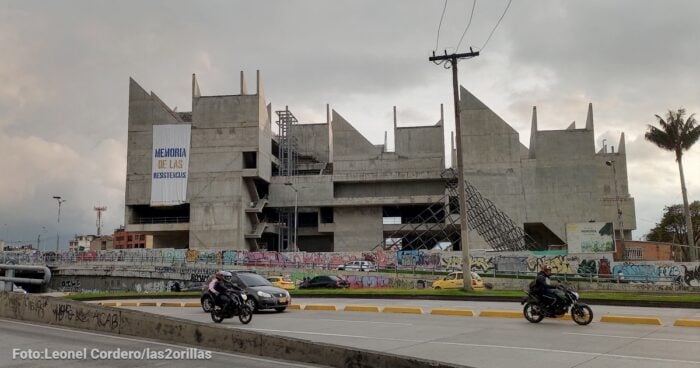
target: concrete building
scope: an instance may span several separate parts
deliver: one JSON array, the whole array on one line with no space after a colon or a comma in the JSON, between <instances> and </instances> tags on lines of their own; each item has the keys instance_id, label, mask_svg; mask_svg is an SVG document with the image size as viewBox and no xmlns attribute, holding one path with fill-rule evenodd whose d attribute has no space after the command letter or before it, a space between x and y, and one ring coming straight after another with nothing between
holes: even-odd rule
<instances>
[{"instance_id":1,"label":"concrete building","mask_svg":"<svg viewBox=\"0 0 700 368\"><path fill-rule=\"evenodd\" d=\"M114 249L113 241L113 237L108 235L101 235L103 236L98 236L93 239L90 243L90 250L98 251L99 250L109 250Z\"/></svg>"},{"instance_id":2,"label":"concrete building","mask_svg":"<svg viewBox=\"0 0 700 368\"><path fill-rule=\"evenodd\" d=\"M69 246L68 250L71 252L87 251L91 250L91 242L97 238L95 235L77 235L76 233L75 238L69 241Z\"/></svg>"},{"instance_id":3,"label":"concrete building","mask_svg":"<svg viewBox=\"0 0 700 368\"><path fill-rule=\"evenodd\" d=\"M147 248L153 248L153 241L154 237L152 234L136 233L127 231L122 227L114 231L111 244L112 249L124 249ZM106 242L105 247L109 246L110 242Z\"/></svg>"},{"instance_id":4,"label":"concrete building","mask_svg":"<svg viewBox=\"0 0 700 368\"><path fill-rule=\"evenodd\" d=\"M327 107L326 123L299 123L288 108L275 110L266 102L259 74L255 93L248 93L242 72L240 93L236 95L202 96L195 76L192 77L192 112L174 112L152 92L148 93L134 81L130 80L125 222L127 231L152 235L154 248L225 249L327 251L370 250L388 238L417 236L435 229L456 231L454 223L445 220L455 217L455 208L451 209L442 175L446 165L444 141L445 135L442 109L436 111L436 120L425 126L400 127L394 110L393 132L395 149L389 152L387 143L376 145L365 138L338 112ZM466 178L529 235L545 245L565 244L567 222L616 221L616 202L622 201L626 237L635 228L634 203L627 190L626 162L623 136L617 152L595 151L592 110L590 106L586 128L577 129L573 126L561 131L537 131L536 116L533 112L533 133L529 149L520 143L517 132L469 92L462 89L461 100L465 171ZM152 206L151 192L154 175L154 125L191 126L191 142L188 147L190 165L186 169L186 194L176 206ZM616 160L619 198L611 188L612 177L605 160ZM445 207L432 225L418 215L436 207ZM472 237L475 248L488 246L475 232ZM396 234L408 222L415 222L407 233Z\"/></svg>"}]
</instances>

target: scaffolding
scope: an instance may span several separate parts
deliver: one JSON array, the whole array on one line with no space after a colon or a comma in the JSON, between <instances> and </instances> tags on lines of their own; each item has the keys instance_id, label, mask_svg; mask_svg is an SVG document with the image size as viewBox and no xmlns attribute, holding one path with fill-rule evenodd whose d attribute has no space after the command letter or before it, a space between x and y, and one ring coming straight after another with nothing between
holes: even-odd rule
<instances>
[{"instance_id":1,"label":"scaffolding","mask_svg":"<svg viewBox=\"0 0 700 368\"><path fill-rule=\"evenodd\" d=\"M455 170L450 168L443 171L442 176L446 185L445 195L436 203L428 207L389 235L384 237L384 241L373 248L394 249L430 249L442 243L457 244L460 239L460 217L458 201L457 176ZM467 199L468 226L470 230L475 230L486 242L490 247L497 251L517 251L542 249L539 245L511 220L507 214L499 209L487 198L483 197L479 191L470 183L465 180L465 188Z\"/></svg>"},{"instance_id":2,"label":"scaffolding","mask_svg":"<svg viewBox=\"0 0 700 368\"><path fill-rule=\"evenodd\" d=\"M298 161L299 157L297 147L297 143L293 133L292 126L299 124L296 118L286 106L284 110L275 111L278 116L278 138L279 142L278 149L278 157L280 161L278 175L285 177L285 183L291 183L291 177L297 176ZM290 243L295 225L295 217L292 209L283 209L278 212L280 225L278 237L278 251L291 251Z\"/></svg>"}]
</instances>

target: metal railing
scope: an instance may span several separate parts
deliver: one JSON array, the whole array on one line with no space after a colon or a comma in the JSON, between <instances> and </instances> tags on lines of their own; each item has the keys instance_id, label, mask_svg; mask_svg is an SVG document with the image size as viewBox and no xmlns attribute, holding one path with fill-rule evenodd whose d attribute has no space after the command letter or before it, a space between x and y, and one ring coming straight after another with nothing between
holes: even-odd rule
<instances>
[{"instance_id":1,"label":"metal railing","mask_svg":"<svg viewBox=\"0 0 700 368\"><path fill-rule=\"evenodd\" d=\"M152 224L175 223L188 223L190 219L189 216L181 216L177 217L149 217L139 218L135 220L134 224Z\"/></svg>"}]
</instances>

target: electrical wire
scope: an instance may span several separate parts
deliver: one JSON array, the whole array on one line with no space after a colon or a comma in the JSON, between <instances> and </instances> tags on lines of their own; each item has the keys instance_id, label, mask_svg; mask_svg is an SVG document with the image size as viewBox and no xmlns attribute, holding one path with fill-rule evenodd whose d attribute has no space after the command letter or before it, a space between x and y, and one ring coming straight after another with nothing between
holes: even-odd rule
<instances>
[{"instance_id":1,"label":"electrical wire","mask_svg":"<svg viewBox=\"0 0 700 368\"><path fill-rule=\"evenodd\" d=\"M457 45L456 52L458 52L462 42L469 28L472 23L472 21L475 9L476 4L476 0L473 0L473 3L468 23L465 29L462 34L462 35Z\"/></svg>"},{"instance_id":2,"label":"electrical wire","mask_svg":"<svg viewBox=\"0 0 700 368\"><path fill-rule=\"evenodd\" d=\"M490 40L496 29L497 29L508 10L513 0L509 0L507 5L505 8L503 13L494 27L488 37L484 44L480 49L479 52L483 51Z\"/></svg>"},{"instance_id":3,"label":"electrical wire","mask_svg":"<svg viewBox=\"0 0 700 368\"><path fill-rule=\"evenodd\" d=\"M447 0L445 0L443 9L439 24L437 32L437 36L436 43L434 50L435 51L437 51L439 44L440 31L441 27L444 17L446 10L447 4Z\"/></svg>"}]
</instances>

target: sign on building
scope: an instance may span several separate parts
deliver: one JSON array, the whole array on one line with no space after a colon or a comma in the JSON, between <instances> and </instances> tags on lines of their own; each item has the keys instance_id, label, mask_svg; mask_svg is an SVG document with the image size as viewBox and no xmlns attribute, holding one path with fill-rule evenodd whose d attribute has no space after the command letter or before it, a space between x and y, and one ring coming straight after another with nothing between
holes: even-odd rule
<instances>
[{"instance_id":1,"label":"sign on building","mask_svg":"<svg viewBox=\"0 0 700 368\"><path fill-rule=\"evenodd\" d=\"M612 223L596 222L587 222L585 223L569 223L566 227L568 250L568 254L585 253L611 253L615 251L615 246Z\"/></svg>"},{"instance_id":2,"label":"sign on building","mask_svg":"<svg viewBox=\"0 0 700 368\"><path fill-rule=\"evenodd\" d=\"M178 124L176 125L153 125L153 140L151 188L151 206L167 206L178 205L186 202L188 167L190 150L191 124Z\"/></svg>"}]
</instances>

